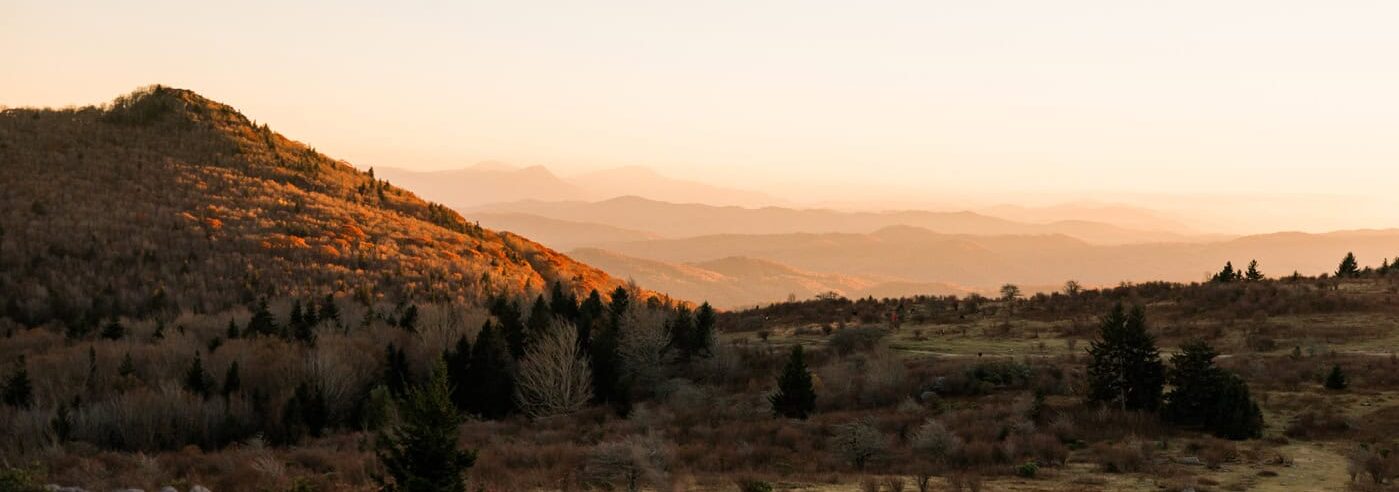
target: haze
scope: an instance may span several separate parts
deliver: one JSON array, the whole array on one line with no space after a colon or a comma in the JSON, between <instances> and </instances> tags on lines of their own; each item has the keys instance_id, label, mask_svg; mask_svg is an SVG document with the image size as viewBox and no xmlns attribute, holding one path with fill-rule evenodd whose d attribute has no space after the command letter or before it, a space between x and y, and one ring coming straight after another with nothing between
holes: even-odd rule
<instances>
[{"instance_id":1,"label":"haze","mask_svg":"<svg viewBox=\"0 0 1399 492\"><path fill-rule=\"evenodd\" d=\"M1399 149L1399 65L1390 61L1399 46L1399 6L1391 2L1035 2L412 2L246 2L242 3L9 1L0 6L1 104L10 106L92 104L141 85L164 82L224 100L321 150L359 165L426 170L459 168L487 160L548 167L565 176L625 165L643 165L670 176L768 193L787 203L836 205L842 208L925 207L956 210L1008 203L1039 205L1086 200L1129 203L1173 213L1201 231L1236 233L1396 226Z\"/></svg>"}]
</instances>

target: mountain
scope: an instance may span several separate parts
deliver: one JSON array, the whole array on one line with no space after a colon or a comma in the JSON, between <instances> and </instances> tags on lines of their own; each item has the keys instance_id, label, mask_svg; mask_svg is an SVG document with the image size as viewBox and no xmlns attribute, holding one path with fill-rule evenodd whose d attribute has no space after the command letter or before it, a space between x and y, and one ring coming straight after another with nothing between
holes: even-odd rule
<instances>
[{"instance_id":1,"label":"mountain","mask_svg":"<svg viewBox=\"0 0 1399 492\"><path fill-rule=\"evenodd\" d=\"M1238 268L1257 258L1266 274L1279 277L1297 271L1308 276L1333 271L1342 256L1353 251L1363 264L1378 265L1384 259L1399 255L1399 230L1343 231L1323 234L1279 233L1206 243L1158 243L1104 246L1065 235L987 235L947 234L917 227L895 226L864 234L848 233L724 234L611 244L607 248L616 254L669 263L698 263L735 256L779 262L804 271L860 277L875 277L912 282L943 282L986 291L1008 282L1024 285L1060 285L1071 278L1087 285L1114 285L1126 281L1201 281L1231 260ZM613 274L628 275L628 270L612 269Z\"/></svg>"},{"instance_id":2,"label":"mountain","mask_svg":"<svg viewBox=\"0 0 1399 492\"><path fill-rule=\"evenodd\" d=\"M1195 234L1193 228L1178 220L1156 211L1144 208L1121 204L1083 201L1066 203L1040 207L1031 207L1016 205L1001 205L980 209L980 213L1016 221L1036 223L1048 223L1064 221L1078 221L1104 223L1130 229L1169 232L1181 234Z\"/></svg>"},{"instance_id":3,"label":"mountain","mask_svg":"<svg viewBox=\"0 0 1399 492\"><path fill-rule=\"evenodd\" d=\"M156 86L121 97L109 106L61 110L9 109L0 114L0 155L6 182L0 198L0 288L15 319L98 319L114 315L189 311L208 312L266 296L317 296L337 292L369 298L480 302L493 293L527 294L559 280L580 291L618 286L619 280L518 235L480 228L447 208L427 201L254 123L235 109L186 90Z\"/></svg>"},{"instance_id":4,"label":"mountain","mask_svg":"<svg viewBox=\"0 0 1399 492\"><path fill-rule=\"evenodd\" d=\"M396 168L376 168L376 176L399 186L412 190L426 198L457 208L474 206L482 204L523 200L581 200L592 196L583 189L559 178L543 166L534 166L519 168L496 162L484 162L472 167L454 170L422 172Z\"/></svg>"},{"instance_id":5,"label":"mountain","mask_svg":"<svg viewBox=\"0 0 1399 492\"><path fill-rule=\"evenodd\" d=\"M646 240L661 238L657 234L594 223L576 222L554 219L535 215L518 213L493 213L479 212L471 214L471 219L488 228L507 231L531 238L558 250L567 250L594 245Z\"/></svg>"},{"instance_id":6,"label":"mountain","mask_svg":"<svg viewBox=\"0 0 1399 492\"><path fill-rule=\"evenodd\" d=\"M397 168L376 168L376 176L419 193L426 198L460 209L498 203L532 200L543 201L595 201L631 195L677 202L699 202L724 205L762 206L780 203L780 199L758 192L735 189L668 177L642 166L628 166L601 170L570 177L559 177L543 166L517 167L497 162L484 162L468 168L442 171L414 171Z\"/></svg>"},{"instance_id":7,"label":"mountain","mask_svg":"<svg viewBox=\"0 0 1399 492\"><path fill-rule=\"evenodd\" d=\"M970 290L946 283L889 281L881 278L807 272L770 260L734 256L693 263L674 263L634 257L594 248L569 251L570 255L620 277L628 278L679 297L691 299L707 299L718 308L732 308L784 301L793 296L799 299L808 299L819 293L836 292L849 297L875 296L880 297L921 294L968 294Z\"/></svg>"},{"instance_id":8,"label":"mountain","mask_svg":"<svg viewBox=\"0 0 1399 492\"><path fill-rule=\"evenodd\" d=\"M777 207L750 208L660 201L634 196L627 196L596 202L562 201L526 201L489 205L466 211L469 215L478 212L505 213L522 213L569 221L597 223L639 231L646 231L673 238L720 234L853 233L868 233L891 226L914 226L948 234L987 235L1030 235L1063 234L1097 244L1117 244L1191 241L1191 237L1177 233L1128 229L1108 224L1086 221L1062 221L1046 224L1019 222L966 211L952 212L917 211L849 212L826 209L804 209Z\"/></svg>"},{"instance_id":9,"label":"mountain","mask_svg":"<svg viewBox=\"0 0 1399 492\"><path fill-rule=\"evenodd\" d=\"M599 199L627 196L634 196L677 203L702 203L716 205L755 207L775 205L783 201L765 193L724 187L664 176L649 168L642 166L626 166L582 174L572 177L569 181L586 190Z\"/></svg>"}]
</instances>

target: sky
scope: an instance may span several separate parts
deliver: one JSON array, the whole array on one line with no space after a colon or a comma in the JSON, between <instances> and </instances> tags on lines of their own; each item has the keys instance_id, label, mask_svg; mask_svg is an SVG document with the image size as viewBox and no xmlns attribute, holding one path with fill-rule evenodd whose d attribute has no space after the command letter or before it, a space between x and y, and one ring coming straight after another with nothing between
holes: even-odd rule
<instances>
[{"instance_id":1,"label":"sky","mask_svg":"<svg viewBox=\"0 0 1399 492\"><path fill-rule=\"evenodd\" d=\"M803 202L929 203L1109 200L1193 213L1229 206L1253 211L1221 223L1228 227L1316 229L1399 226L1399 48L1399 2L1038 0L828 2L807 0L679 1L227 2L8 0L0 3L0 106L53 106L100 103L141 86L158 83L195 90L334 156L365 166L444 170L487 160L548 167L563 174L627 165L646 165L668 175L769 192Z\"/></svg>"}]
</instances>

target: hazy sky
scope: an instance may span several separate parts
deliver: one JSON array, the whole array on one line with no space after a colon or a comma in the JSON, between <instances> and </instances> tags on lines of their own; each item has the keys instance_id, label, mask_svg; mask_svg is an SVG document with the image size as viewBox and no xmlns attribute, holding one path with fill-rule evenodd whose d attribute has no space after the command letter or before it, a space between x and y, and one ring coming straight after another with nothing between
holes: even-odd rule
<instances>
[{"instance_id":1,"label":"hazy sky","mask_svg":"<svg viewBox=\"0 0 1399 492\"><path fill-rule=\"evenodd\" d=\"M98 103L151 82L188 88L230 104L287 135L357 164L432 169L464 166L483 160L545 165L564 173L621 165L645 164L668 174L772 192L804 200L973 195L1079 197L1149 196L1267 194L1284 208L1262 210L1278 219L1355 212L1337 226L1399 226L1399 63L1399 1L1232 1L783 1L214 2L7 0L0 2L0 104L14 106ZM1328 194L1327 203L1349 203L1332 211L1296 194Z\"/></svg>"}]
</instances>

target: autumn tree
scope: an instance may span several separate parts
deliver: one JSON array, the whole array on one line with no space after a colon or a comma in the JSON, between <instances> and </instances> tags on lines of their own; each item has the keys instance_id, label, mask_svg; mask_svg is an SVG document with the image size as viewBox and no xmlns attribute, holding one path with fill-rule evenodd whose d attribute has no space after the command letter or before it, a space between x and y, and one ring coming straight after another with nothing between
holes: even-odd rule
<instances>
[{"instance_id":1,"label":"autumn tree","mask_svg":"<svg viewBox=\"0 0 1399 492\"><path fill-rule=\"evenodd\" d=\"M520 364L515 389L516 400L522 410L533 417L540 417L571 413L583 408L592 396L591 382L592 376L588 360L580 351L577 342L577 331L571 323L560 320L544 330L529 348Z\"/></svg>"},{"instance_id":2,"label":"autumn tree","mask_svg":"<svg viewBox=\"0 0 1399 492\"><path fill-rule=\"evenodd\" d=\"M1134 307L1129 314L1119 302L1101 321L1099 339L1092 342L1089 351L1091 358L1088 368L1090 400L1118 405L1124 409L1141 410L1156 410L1160 403L1166 373L1153 338L1147 331L1144 310L1139 306Z\"/></svg>"},{"instance_id":3,"label":"autumn tree","mask_svg":"<svg viewBox=\"0 0 1399 492\"><path fill-rule=\"evenodd\" d=\"M805 419L814 411L816 396L812 383L812 376L805 362L803 350L801 345L795 345L792 350L788 360L778 380L777 392L769 397L773 412L777 416L790 418Z\"/></svg>"},{"instance_id":4,"label":"autumn tree","mask_svg":"<svg viewBox=\"0 0 1399 492\"><path fill-rule=\"evenodd\" d=\"M389 475L381 478L384 490L410 492L460 492L466 489L465 473L475 462L476 452L463 450L457 445L458 429L462 419L452 401L445 366L440 360L434 367L427 382L412 389L398 405L399 423L379 435L376 441L376 455Z\"/></svg>"}]
</instances>

